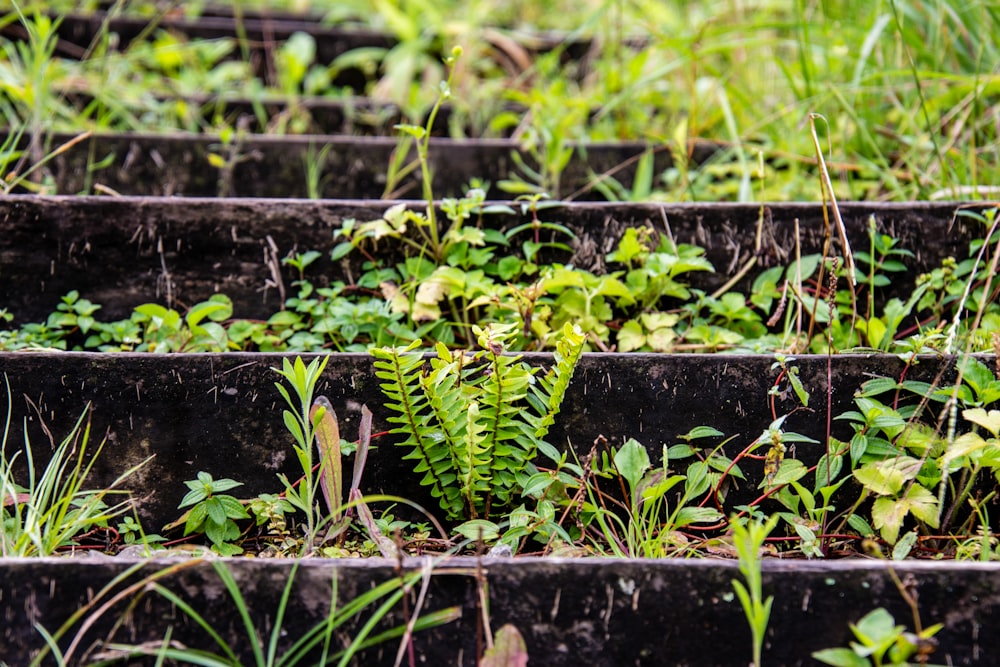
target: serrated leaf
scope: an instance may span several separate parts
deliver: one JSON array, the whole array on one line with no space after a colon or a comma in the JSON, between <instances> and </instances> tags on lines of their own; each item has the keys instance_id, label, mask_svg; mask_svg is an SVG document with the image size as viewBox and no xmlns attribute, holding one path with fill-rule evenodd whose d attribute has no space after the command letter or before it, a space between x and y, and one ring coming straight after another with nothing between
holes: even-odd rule
<instances>
[{"instance_id":1,"label":"serrated leaf","mask_svg":"<svg viewBox=\"0 0 1000 667\"><path fill-rule=\"evenodd\" d=\"M853 472L854 477L871 492L880 495L896 495L902 488L903 484L916 476L921 466L921 461L905 455L882 461L870 462Z\"/></svg>"},{"instance_id":2,"label":"serrated leaf","mask_svg":"<svg viewBox=\"0 0 1000 667\"><path fill-rule=\"evenodd\" d=\"M872 517L874 526L888 543L895 544L904 519L911 513L932 528L938 525L936 499L930 491L920 485L913 485L902 498L879 497L872 506Z\"/></svg>"},{"instance_id":3,"label":"serrated leaf","mask_svg":"<svg viewBox=\"0 0 1000 667\"><path fill-rule=\"evenodd\" d=\"M904 503L900 503L894 498L881 497L877 499L872 506L872 522L883 539L890 544L894 544L909 510Z\"/></svg>"},{"instance_id":4,"label":"serrated leaf","mask_svg":"<svg viewBox=\"0 0 1000 667\"><path fill-rule=\"evenodd\" d=\"M949 473L955 472L962 467L961 459L971 455L988 446L988 442L977 433L970 432L959 435L946 449L940 460L940 464L941 468Z\"/></svg>"},{"instance_id":5,"label":"serrated leaf","mask_svg":"<svg viewBox=\"0 0 1000 667\"><path fill-rule=\"evenodd\" d=\"M988 412L983 408L971 408L963 411L963 418L984 428L988 431L995 437L1000 437L1000 410L989 410Z\"/></svg>"},{"instance_id":6,"label":"serrated leaf","mask_svg":"<svg viewBox=\"0 0 1000 667\"><path fill-rule=\"evenodd\" d=\"M937 499L930 490L918 484L915 484L909 488L904 497L905 502L908 504L910 511L916 518L922 521L932 528L939 527L938 506Z\"/></svg>"},{"instance_id":7,"label":"serrated leaf","mask_svg":"<svg viewBox=\"0 0 1000 667\"><path fill-rule=\"evenodd\" d=\"M899 447L909 450L921 455L930 450L934 450L941 442L936 433L935 429L931 425L914 422L907 425L896 439L895 444Z\"/></svg>"},{"instance_id":8,"label":"serrated leaf","mask_svg":"<svg viewBox=\"0 0 1000 667\"><path fill-rule=\"evenodd\" d=\"M975 358L971 357L965 357L961 363L963 374L964 382L971 386L977 395L985 389L996 380L993 374L987 366Z\"/></svg>"}]
</instances>

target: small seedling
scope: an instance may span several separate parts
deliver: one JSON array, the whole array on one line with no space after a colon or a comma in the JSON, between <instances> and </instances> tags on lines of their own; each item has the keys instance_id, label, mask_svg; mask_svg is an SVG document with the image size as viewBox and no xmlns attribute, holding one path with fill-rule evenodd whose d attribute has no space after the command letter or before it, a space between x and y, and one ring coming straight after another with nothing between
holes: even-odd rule
<instances>
[{"instance_id":1,"label":"small seedling","mask_svg":"<svg viewBox=\"0 0 1000 667\"><path fill-rule=\"evenodd\" d=\"M733 541L739 560L739 569L746 583L733 579L732 584L739 599L752 634L753 667L761 667L762 650L773 601L773 596L764 597L761 572L762 568L761 550L767 537L777 524L778 516L773 516L764 523L753 520L743 523L737 520L732 521Z\"/></svg>"},{"instance_id":2,"label":"small seedling","mask_svg":"<svg viewBox=\"0 0 1000 667\"><path fill-rule=\"evenodd\" d=\"M812 657L824 664L836 667L907 667L912 664L911 659L915 657L920 664L927 665L926 659L933 651L936 645L934 635L943 628L942 624L933 625L918 633L908 632L902 625L896 625L892 616L885 608L877 608L864 616L858 622L849 625L857 641L851 641L850 647L832 648L814 652Z\"/></svg>"},{"instance_id":3,"label":"small seedling","mask_svg":"<svg viewBox=\"0 0 1000 667\"><path fill-rule=\"evenodd\" d=\"M165 528L169 529L183 522L185 536L195 533L204 533L212 543L212 549L224 556L232 556L242 553L242 549L232 542L239 538L241 532L234 520L251 518L242 504L236 497L221 492L241 486L243 483L228 479L214 480L208 472L200 471L196 480L189 480L184 483L190 490L184 497L178 507L183 508L187 507L191 508L181 519Z\"/></svg>"}]
</instances>

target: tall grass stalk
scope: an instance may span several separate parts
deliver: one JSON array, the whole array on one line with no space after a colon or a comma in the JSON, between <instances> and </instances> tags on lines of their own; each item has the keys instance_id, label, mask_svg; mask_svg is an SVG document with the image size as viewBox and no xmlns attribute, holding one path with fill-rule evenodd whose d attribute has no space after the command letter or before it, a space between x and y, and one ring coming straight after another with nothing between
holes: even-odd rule
<instances>
[{"instance_id":1,"label":"tall grass stalk","mask_svg":"<svg viewBox=\"0 0 1000 667\"><path fill-rule=\"evenodd\" d=\"M325 618L295 636L288 625L296 620L289 617L289 603L292 598L293 586L301 561L296 561L289 574L268 633L261 632L252 619L249 602L242 594L240 585L224 561L213 561L212 566L227 592L244 633L238 645L231 644L233 636L225 636L188 601L162 583L157 582L148 587L172 605L210 640L216 649L197 649L165 641L157 645L146 643L139 645L109 643L105 653L116 658L154 657L159 661L169 660L206 667L225 667L248 664L254 667L345 666L364 649L398 638L409 639L413 633L450 622L461 615L460 608L450 607L412 618L406 624L379 630L379 626L400 603L412 586L431 576L432 568L426 567L391 578L347 601L339 598L339 574L334 570L331 581L329 614ZM240 655L248 645L252 661L245 664ZM357 624L355 629L345 633L351 623ZM288 647L282 650L279 644L288 642Z\"/></svg>"}]
</instances>

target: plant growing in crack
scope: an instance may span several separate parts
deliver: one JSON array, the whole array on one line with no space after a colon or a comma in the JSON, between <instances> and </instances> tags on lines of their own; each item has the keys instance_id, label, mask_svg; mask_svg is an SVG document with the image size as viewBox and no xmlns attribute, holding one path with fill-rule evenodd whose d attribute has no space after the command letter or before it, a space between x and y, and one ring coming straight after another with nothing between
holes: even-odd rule
<instances>
[{"instance_id":1,"label":"plant growing in crack","mask_svg":"<svg viewBox=\"0 0 1000 667\"><path fill-rule=\"evenodd\" d=\"M305 516L306 552L310 552L318 539L326 518L318 503L318 493L321 489L320 480L326 471L317 475L313 447L317 433L330 428L323 420L326 410L324 405L314 411L316 385L330 357L315 357L307 366L299 356L293 361L282 359L282 369L272 369L288 382L292 392L281 383L274 384L290 409L283 410L282 414L285 426L294 438L293 449L302 473L301 479L297 485L283 475L278 475L284 487L286 500Z\"/></svg>"},{"instance_id":2,"label":"plant growing in crack","mask_svg":"<svg viewBox=\"0 0 1000 667\"><path fill-rule=\"evenodd\" d=\"M591 489L588 511L593 512L594 522L614 555L621 557L666 557L682 551L683 540L678 532L693 524L715 523L725 518L716 508L699 506L691 501L704 492L703 482L708 482L709 466L702 460L687 467L685 475L670 470L670 448L664 447L661 465L654 468L644 445L631 438L611 454L614 471L627 482L627 502L624 521L616 512L603 511L601 502L596 500ZM703 437L722 435L713 429L698 428L682 437L690 442ZM679 485L681 490L671 498L671 490Z\"/></svg>"},{"instance_id":3,"label":"plant growing in crack","mask_svg":"<svg viewBox=\"0 0 1000 667\"><path fill-rule=\"evenodd\" d=\"M733 543L737 552L740 571L745 581L733 580L732 585L740 602L752 634L752 667L761 667L764 641L774 597L770 596L765 598L763 594L761 551L766 539L778 523L778 516L773 516L764 523L754 520L743 522L737 519L731 522Z\"/></svg>"},{"instance_id":4,"label":"plant growing in crack","mask_svg":"<svg viewBox=\"0 0 1000 667\"><path fill-rule=\"evenodd\" d=\"M126 493L118 488L126 478L150 461L150 457L122 473L107 488L91 490L86 488L88 478L105 445L104 440L94 449L89 449L91 432L90 407L85 408L64 439L58 443L51 439L51 455L43 470L39 468L29 440L25 437L23 450L11 454L8 444L13 408L9 380L5 373L8 408L0 443L0 557L50 556L63 548L75 546L81 536L95 529L107 528L109 522L127 513L133 504L127 498L109 505L106 501ZM20 464L26 467L26 477L17 470Z\"/></svg>"},{"instance_id":5,"label":"plant growing in crack","mask_svg":"<svg viewBox=\"0 0 1000 667\"><path fill-rule=\"evenodd\" d=\"M927 665L926 659L935 646L933 636L944 626L936 624L917 633L907 631L904 626L896 624L890 612L880 607L868 613L856 622L849 625L857 641L850 642L850 647L829 648L814 652L812 657L822 663L836 667L909 667L915 655L920 664Z\"/></svg>"},{"instance_id":6,"label":"plant growing in crack","mask_svg":"<svg viewBox=\"0 0 1000 667\"><path fill-rule=\"evenodd\" d=\"M235 520L251 518L242 504L237 498L224 493L243 484L231 479L223 479L215 480L209 473L202 471L197 474L197 479L185 482L189 490L180 503L179 508L191 507L179 521L164 527L168 530L176 524L183 522L185 536L194 533L202 532L211 540L213 550L224 556L233 556L241 554L244 550L234 542L240 537L241 531Z\"/></svg>"},{"instance_id":7,"label":"plant growing in crack","mask_svg":"<svg viewBox=\"0 0 1000 667\"><path fill-rule=\"evenodd\" d=\"M399 445L410 450L404 458L416 460L415 472L424 476L421 481L439 501L449 519L489 519L508 506L522 490L537 452L558 461L556 450L544 440L560 409L584 343L582 331L567 324L561 332L552 367L542 374L519 357L504 355L508 343L516 333L517 324L490 324L484 328L474 327L481 350L475 353L453 352L439 343L425 373L419 340L405 348L372 349L376 373L386 398L394 433L405 436Z\"/></svg>"}]
</instances>

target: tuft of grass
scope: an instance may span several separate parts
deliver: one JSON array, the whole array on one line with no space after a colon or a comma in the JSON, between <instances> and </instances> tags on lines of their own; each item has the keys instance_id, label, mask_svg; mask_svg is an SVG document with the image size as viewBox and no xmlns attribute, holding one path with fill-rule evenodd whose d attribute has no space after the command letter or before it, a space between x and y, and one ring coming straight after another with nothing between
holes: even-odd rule
<instances>
[{"instance_id":1,"label":"tuft of grass","mask_svg":"<svg viewBox=\"0 0 1000 667\"><path fill-rule=\"evenodd\" d=\"M47 556L77 544L78 538L96 528L107 527L109 521L126 513L132 507L128 498L109 505L105 500L125 492L116 489L125 479L146 463L148 459L124 472L107 488L92 491L85 488L88 477L104 445L103 440L93 453L88 451L90 436L89 405L82 413L69 433L54 449L49 461L41 471L37 467L30 443L26 434L23 450L11 454L8 442L12 415L12 404L9 381L5 376L8 398L8 408L0 451L0 552L3 557ZM23 486L17 482L16 470L20 463L26 473L26 482Z\"/></svg>"}]
</instances>

